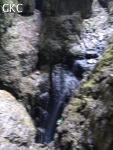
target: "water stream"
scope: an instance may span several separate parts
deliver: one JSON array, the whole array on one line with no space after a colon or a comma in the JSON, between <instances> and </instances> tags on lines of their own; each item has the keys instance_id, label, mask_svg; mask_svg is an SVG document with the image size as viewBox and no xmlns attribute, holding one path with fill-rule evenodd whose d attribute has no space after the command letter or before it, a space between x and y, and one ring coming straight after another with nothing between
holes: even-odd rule
<instances>
[{"instance_id":1,"label":"water stream","mask_svg":"<svg viewBox=\"0 0 113 150\"><path fill-rule=\"evenodd\" d=\"M48 142L52 141L56 126L56 121L60 118L64 107L68 101L74 90L76 89L80 82L78 78L74 75L74 73L69 70L68 66L62 64L59 64L55 65L52 71L52 80L51 78L52 85L51 90L52 92L50 105L49 116L45 131L44 137L43 138L43 142L45 142L50 143Z\"/></svg>"},{"instance_id":2,"label":"water stream","mask_svg":"<svg viewBox=\"0 0 113 150\"><path fill-rule=\"evenodd\" d=\"M44 131L44 127L40 128L38 128L38 130L41 134L41 142L45 142L48 143L52 141L53 139L54 134L57 120L61 117L62 112L65 106L68 102L72 94L76 89L80 83L80 80L92 70L97 62L101 57L104 50L105 44L105 43L110 36L113 31L113 27L108 21L108 15L107 11L100 7L99 3L96 1L94 1L94 11L92 17L83 21L84 28L84 32L82 33L79 46L83 51L83 56L84 57L73 60L68 60L68 63L62 64L57 64L52 68L51 77L51 91L49 101L48 116L46 120L46 126Z\"/></svg>"}]
</instances>

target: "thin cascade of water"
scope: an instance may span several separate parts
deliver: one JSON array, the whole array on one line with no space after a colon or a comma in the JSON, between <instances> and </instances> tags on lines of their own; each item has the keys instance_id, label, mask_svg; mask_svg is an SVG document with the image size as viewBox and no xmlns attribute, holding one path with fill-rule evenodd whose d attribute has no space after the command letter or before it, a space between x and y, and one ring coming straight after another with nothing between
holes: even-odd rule
<instances>
[{"instance_id":1,"label":"thin cascade of water","mask_svg":"<svg viewBox=\"0 0 113 150\"><path fill-rule=\"evenodd\" d=\"M64 107L72 94L72 92L76 89L79 84L79 80L75 77L74 73L72 73L66 65L58 64L59 65L55 65L52 72L52 80L51 78L52 86L52 95L50 105L50 109L49 116L45 131L43 139L43 142L49 143L53 138L56 126L56 123L59 118L60 118Z\"/></svg>"}]
</instances>

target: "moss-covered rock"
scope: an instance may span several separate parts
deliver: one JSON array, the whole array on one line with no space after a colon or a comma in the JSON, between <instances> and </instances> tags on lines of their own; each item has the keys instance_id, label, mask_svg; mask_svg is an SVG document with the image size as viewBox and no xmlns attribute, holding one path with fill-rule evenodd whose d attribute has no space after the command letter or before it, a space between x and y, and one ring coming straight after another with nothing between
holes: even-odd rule
<instances>
[{"instance_id":1,"label":"moss-covered rock","mask_svg":"<svg viewBox=\"0 0 113 150\"><path fill-rule=\"evenodd\" d=\"M80 87L76 91L68 106L66 107L64 112L62 116L62 124L57 128L57 132L55 136L55 145L57 149L68 150L72 150L76 149L81 150L96 150L94 149L102 150L100 149L107 150L111 150L113 145L113 128L112 130L113 122L113 117L112 119L113 111L112 107L113 99L112 101L113 83L113 40L112 36L108 41L108 43L105 51L102 57L97 64L94 69L92 73L85 78L81 83Z\"/></svg>"}]
</instances>

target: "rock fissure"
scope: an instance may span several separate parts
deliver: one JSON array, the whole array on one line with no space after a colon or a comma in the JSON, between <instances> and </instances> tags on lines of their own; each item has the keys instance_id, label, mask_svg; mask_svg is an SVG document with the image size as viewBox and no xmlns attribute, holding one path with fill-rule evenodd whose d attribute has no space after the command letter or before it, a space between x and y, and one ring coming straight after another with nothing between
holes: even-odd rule
<instances>
[{"instance_id":1,"label":"rock fissure","mask_svg":"<svg viewBox=\"0 0 113 150\"><path fill-rule=\"evenodd\" d=\"M99 2L90 0L69 1L45 0L27 1L24 2L19 0L24 6L22 9L24 14L11 14L2 16L0 22L1 23L0 30L1 35L0 38L0 90L1 107L0 120L1 132L0 142L2 143L0 146L1 150L4 149L30 149L50 149L73 150L112 150L112 115L112 98L111 94L113 90L113 68L112 61L113 45L112 30L113 32L112 21L112 0L99 0ZM36 142L41 143L47 142L46 146L34 143L36 137ZM6 91L12 93L18 101L8 93ZM21 114L17 116L22 108L23 117ZM34 10L34 8L41 10L41 14L38 10ZM24 106L27 109L28 113L24 110ZM101 4L102 6L107 8L100 7Z\"/></svg>"}]
</instances>

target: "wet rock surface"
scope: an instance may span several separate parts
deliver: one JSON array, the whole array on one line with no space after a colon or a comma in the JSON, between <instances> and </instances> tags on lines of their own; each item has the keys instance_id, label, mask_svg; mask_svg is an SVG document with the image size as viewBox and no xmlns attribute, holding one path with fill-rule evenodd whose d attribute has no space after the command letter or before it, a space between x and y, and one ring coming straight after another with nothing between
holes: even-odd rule
<instances>
[{"instance_id":1,"label":"wet rock surface","mask_svg":"<svg viewBox=\"0 0 113 150\"><path fill-rule=\"evenodd\" d=\"M56 123L57 121L60 117L63 110L65 106L68 102L71 96L74 91L78 86L80 81L79 80L78 78L74 76L74 72L73 74L69 69L68 66L62 64L58 64L54 66L52 70L51 81L51 95L49 103L48 112L48 122L46 124L45 132L43 138L43 142L47 142L48 143L52 141L56 126Z\"/></svg>"},{"instance_id":2,"label":"wet rock surface","mask_svg":"<svg viewBox=\"0 0 113 150\"><path fill-rule=\"evenodd\" d=\"M94 66L95 68L90 75L83 79L80 86L76 91L68 106L66 107L62 116L62 121L60 126L56 129L56 133L54 139L54 144L52 145L53 149L72 150L76 149L79 150L84 150L88 149L90 150L101 149L108 150L112 149L112 140L113 142L112 133L113 135L112 126L112 86L112 82L113 74L112 76L113 58L112 54L113 48L112 44L113 42L113 37L109 38L112 34L112 24L109 20L109 16L106 9L101 8L97 1L94 1L93 7L94 11L92 16L89 20L84 20L83 22L85 29L81 36L80 43L78 47L82 49L82 52L79 52L77 60L72 61L73 66L72 68L73 72L77 72L77 67L80 68L80 66L85 66L84 69L92 70ZM72 46L77 46L73 44L68 47L73 51L75 49L70 47ZM105 47L106 51L103 55L102 58L100 57L104 50ZM51 148L51 143L44 149L49 149L49 145ZM106 47L106 40L108 44ZM95 67L96 62L97 65Z\"/></svg>"},{"instance_id":3,"label":"wet rock surface","mask_svg":"<svg viewBox=\"0 0 113 150\"><path fill-rule=\"evenodd\" d=\"M57 16L54 14L56 16L51 16L51 15L51 11L50 14L45 14L46 16L43 20L42 28L41 33L39 44L39 52L40 64L42 67L46 64L51 65L49 66L54 65L60 62L65 64L69 67L68 69L80 80L85 76L91 71L92 71L95 65L100 58L104 50L105 44L105 42L111 34L112 30L113 30L111 25L108 21L109 16L106 9L100 8L99 2L95 1L94 1L93 5L93 9L94 11L91 18L89 19L82 20L80 13L75 13L71 15L63 14L61 14ZM59 89L55 91L55 95L56 94L60 95L57 93ZM43 129L41 130L42 136L44 132ZM57 86L57 82L55 82L55 89ZM58 77L59 78L54 78L57 80L61 79ZM60 73L62 71L57 71L57 73L59 72ZM68 90L70 88L68 88L64 90ZM61 92L62 94L62 90L61 88ZM53 101L49 103L49 104L53 102ZM48 131L50 127L51 126L49 126ZM57 87L60 88L60 86ZM51 8L51 3L50 6ZM109 27L109 32L108 30ZM56 108L55 111L56 113Z\"/></svg>"},{"instance_id":4,"label":"wet rock surface","mask_svg":"<svg viewBox=\"0 0 113 150\"><path fill-rule=\"evenodd\" d=\"M62 116L63 120L64 120L61 125L57 128L57 133L55 136L55 142L56 148L74 150L75 148L84 150L87 149L91 150L94 149L102 149L107 150L112 149L112 133L113 135L112 126L112 112L113 114L112 105L112 94L111 94L113 89L112 86L112 78L113 68L111 67L113 62L111 60L109 63L109 67L103 63L103 60L106 61L106 55L110 54L112 50L111 49L106 51L105 52L102 58L97 64L97 65L94 70L88 77L83 80L78 90L76 90L75 95L72 99L69 104L66 108ZM98 71L98 68L101 63L101 67Z\"/></svg>"},{"instance_id":5,"label":"wet rock surface","mask_svg":"<svg viewBox=\"0 0 113 150\"><path fill-rule=\"evenodd\" d=\"M105 44L105 42L112 33L113 30L112 25L109 20L110 16L108 15L107 8L105 9L102 8L97 1L94 1L92 6L93 10L92 16L88 19L83 19L83 23L79 13L77 15L76 13L72 15L65 15L65 17L61 15L56 17L49 17L42 21L44 22L42 28L40 40L40 56L41 64L55 64L60 62L67 63L67 61L71 61L73 59L85 59L87 60L87 64L91 70L92 70L96 63L100 58L104 50Z\"/></svg>"},{"instance_id":6,"label":"wet rock surface","mask_svg":"<svg viewBox=\"0 0 113 150\"><path fill-rule=\"evenodd\" d=\"M32 117L34 124L37 128L30 138L33 138L31 142L27 141L24 135L21 140L17 135L18 129L13 130L14 134L9 135L4 138L0 137L1 145L1 149L21 150L28 149L53 149L72 150L76 149L81 150L93 150L97 149L112 150L112 99L111 95L112 91L113 72L112 58L113 38L109 38L113 31L112 22L112 1L108 0L108 8L110 15L108 15L107 10L100 7L99 3L95 0L93 4L93 13L90 19L81 20L90 16L91 12L91 5L92 1L85 0L79 7L77 3L77 11L81 6L81 13L73 13L75 10L75 5L71 6L65 0L63 7L61 8L63 2L58 2L57 6L55 2L45 0L44 3L42 12L45 13L46 17L43 16L43 22L40 35L41 17L40 12L36 10L33 15L24 17L16 14L9 19L8 24L0 37L1 44L0 47L0 89L5 89L14 95L18 101L23 103ZM57 119L60 119L61 126L57 127L57 132L55 136L55 142L43 145L41 144L32 144L36 135L36 131L37 129L37 135L36 139L38 143L43 141L43 135L45 131L46 122L50 121L52 132L55 128ZM78 85L80 80L92 70L94 71L88 77L84 78L79 88L75 93L71 101L64 111L62 118L58 117L59 111L62 112L65 106L65 102L62 102L62 98L67 103L71 95ZM27 12L34 7L33 1L25 2L25 7L28 3L30 9L27 10ZM108 39L108 47L102 59L101 56L105 48L105 43ZM7 126L6 130L9 130L10 122ZM54 103L53 100L61 102L59 103ZM77 1L72 1L72 4L79 2ZM97 61L101 58L98 64L96 65ZM70 13L70 6L73 10ZM51 110L51 105L55 112ZM19 132L19 136L24 133ZM1 123L8 121L6 116L6 120ZM54 70L50 70L53 66ZM22 127L21 131L23 131L24 127ZM60 5L59 9L56 8ZM1 26L0 28L0 34L1 32Z\"/></svg>"},{"instance_id":7,"label":"wet rock surface","mask_svg":"<svg viewBox=\"0 0 113 150\"><path fill-rule=\"evenodd\" d=\"M60 126L56 129L56 133L54 138L55 140L55 145L56 149L69 150L75 150L73 149L82 150L92 150L99 149L108 150L112 149L112 143L113 139L112 137L113 133L112 126L112 121L113 123L112 116L113 111L112 108L112 94L113 88L112 84L113 64L113 54L112 56L113 48L113 37L111 36L108 40L107 44L105 48L106 49L100 60L99 60L91 74L85 77L82 81L79 87L75 92L75 93L69 104L65 109L63 114L62 115L62 120L63 120ZM108 24L106 25L112 26L112 24ZM105 23L104 26L105 28ZM106 30L107 32L107 27Z\"/></svg>"}]
</instances>

